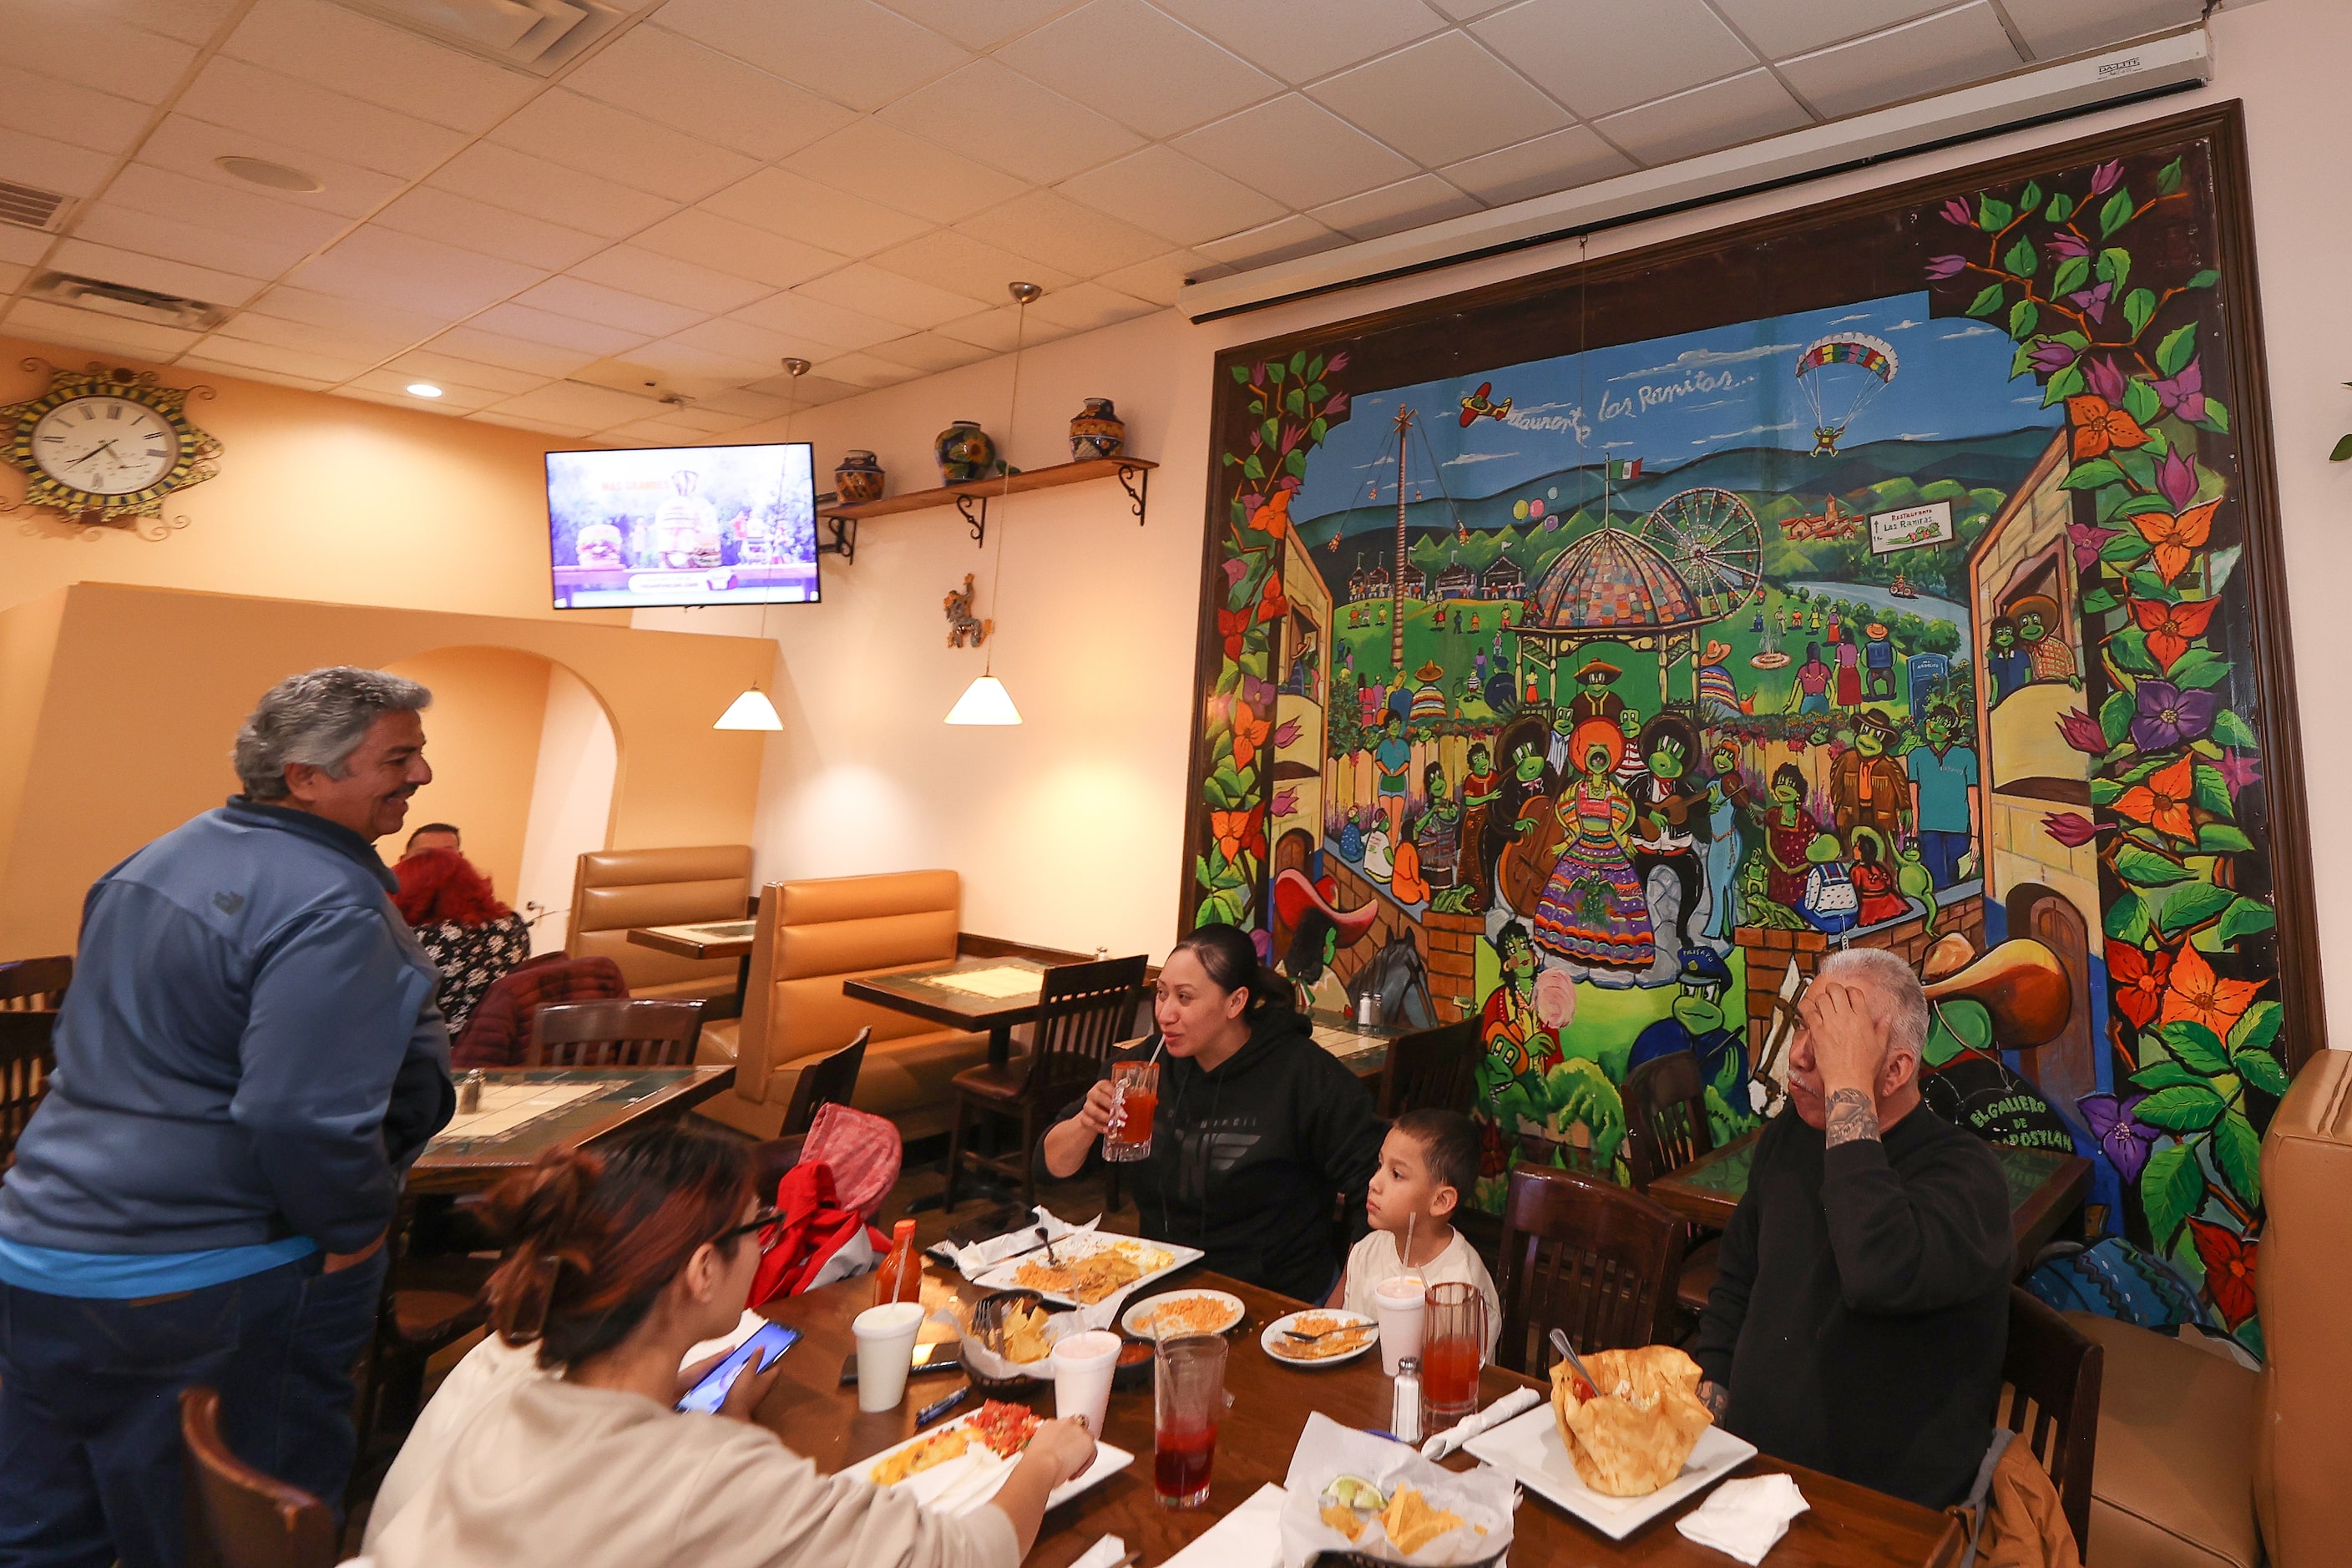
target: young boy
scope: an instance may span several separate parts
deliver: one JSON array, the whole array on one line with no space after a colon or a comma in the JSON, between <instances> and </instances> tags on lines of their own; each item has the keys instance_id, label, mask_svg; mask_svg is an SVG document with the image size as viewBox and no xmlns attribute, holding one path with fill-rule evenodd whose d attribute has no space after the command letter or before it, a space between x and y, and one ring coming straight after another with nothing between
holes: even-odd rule
<instances>
[{"instance_id":1,"label":"young boy","mask_svg":"<svg viewBox=\"0 0 2352 1568\"><path fill-rule=\"evenodd\" d=\"M1449 1220L1474 1187L1479 1155L1478 1135L1468 1117L1453 1110L1419 1110L1398 1118L1386 1136L1370 1186L1366 1211L1372 1230L1350 1250L1344 1277L1327 1305L1375 1318L1375 1291L1381 1282L1410 1273L1431 1284L1460 1282L1472 1284L1485 1300L1486 1310L1486 1353L1491 1358L1500 1328L1499 1298L1486 1266ZM1404 1257L1409 1220L1411 1257Z\"/></svg>"}]
</instances>

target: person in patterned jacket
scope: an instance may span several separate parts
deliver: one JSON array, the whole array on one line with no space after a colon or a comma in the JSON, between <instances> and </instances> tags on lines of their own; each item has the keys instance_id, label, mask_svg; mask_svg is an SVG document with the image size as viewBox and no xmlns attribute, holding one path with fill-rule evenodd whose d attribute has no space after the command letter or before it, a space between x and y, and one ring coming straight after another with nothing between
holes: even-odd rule
<instances>
[{"instance_id":1,"label":"person in patterned jacket","mask_svg":"<svg viewBox=\"0 0 2352 1568\"><path fill-rule=\"evenodd\" d=\"M530 956L531 935L522 916L498 900L488 879L454 847L423 849L402 859L394 868L400 886L393 900L441 973L437 999L453 1038L459 1037L482 994L491 984Z\"/></svg>"}]
</instances>

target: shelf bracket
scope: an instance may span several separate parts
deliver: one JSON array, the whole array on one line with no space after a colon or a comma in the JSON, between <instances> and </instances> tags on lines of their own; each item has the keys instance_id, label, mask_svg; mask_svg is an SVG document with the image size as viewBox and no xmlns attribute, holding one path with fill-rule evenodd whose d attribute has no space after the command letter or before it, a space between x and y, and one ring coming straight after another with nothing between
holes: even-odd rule
<instances>
[{"instance_id":1,"label":"shelf bracket","mask_svg":"<svg viewBox=\"0 0 2352 1568\"><path fill-rule=\"evenodd\" d=\"M1116 477L1130 499L1132 511L1139 527L1145 524L1150 475L1149 468L1122 464L1116 469ZM1139 477L1140 488L1136 482Z\"/></svg>"},{"instance_id":2,"label":"shelf bracket","mask_svg":"<svg viewBox=\"0 0 2352 1568\"><path fill-rule=\"evenodd\" d=\"M839 555L845 565L854 563L857 541L858 519L829 516L824 520L828 525L833 537L831 543L819 543L815 553Z\"/></svg>"},{"instance_id":3,"label":"shelf bracket","mask_svg":"<svg viewBox=\"0 0 2352 1568\"><path fill-rule=\"evenodd\" d=\"M976 496L967 493L959 493L954 498L954 506L969 526L976 546L984 545L988 498L983 494ZM973 504L977 500L978 509L975 514Z\"/></svg>"}]
</instances>

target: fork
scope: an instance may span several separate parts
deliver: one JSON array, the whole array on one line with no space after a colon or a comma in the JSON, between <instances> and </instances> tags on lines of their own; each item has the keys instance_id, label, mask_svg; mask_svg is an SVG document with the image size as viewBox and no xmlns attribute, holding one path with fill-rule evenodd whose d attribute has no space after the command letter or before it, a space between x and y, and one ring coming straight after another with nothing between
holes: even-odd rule
<instances>
[{"instance_id":1,"label":"fork","mask_svg":"<svg viewBox=\"0 0 2352 1568\"><path fill-rule=\"evenodd\" d=\"M1343 1334L1361 1332L1373 1328L1373 1324L1359 1323L1342 1326L1313 1334L1304 1333L1295 1329L1285 1329L1284 1333L1286 1338L1303 1342L1314 1342L1322 1339Z\"/></svg>"},{"instance_id":2,"label":"fork","mask_svg":"<svg viewBox=\"0 0 2352 1568\"><path fill-rule=\"evenodd\" d=\"M1055 1268L1061 1267L1055 1253L1052 1240L1045 1225L1041 1224L1035 1229L1035 1233L1042 1242L1049 1265Z\"/></svg>"}]
</instances>

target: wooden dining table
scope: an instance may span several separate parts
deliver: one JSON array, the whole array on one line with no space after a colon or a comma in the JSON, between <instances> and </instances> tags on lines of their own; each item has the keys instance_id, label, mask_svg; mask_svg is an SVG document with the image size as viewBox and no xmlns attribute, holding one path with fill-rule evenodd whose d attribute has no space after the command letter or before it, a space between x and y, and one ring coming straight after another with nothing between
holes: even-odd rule
<instances>
[{"instance_id":1,"label":"wooden dining table","mask_svg":"<svg viewBox=\"0 0 2352 1568\"><path fill-rule=\"evenodd\" d=\"M1380 1429L1389 1423L1391 1390L1376 1352L1340 1365L1298 1368L1276 1363L1258 1346L1264 1325L1304 1304L1197 1268L1173 1283L1225 1289L1244 1300L1247 1315L1230 1334L1225 1384L1233 1401L1219 1429L1209 1501L1199 1510L1170 1510L1158 1506L1152 1486L1153 1414L1150 1387L1113 1389L1106 1420L1105 1440L1135 1454L1137 1462L1047 1513L1027 1568L1066 1568L1106 1533L1120 1536L1145 1568L1155 1568L1267 1483L1282 1483L1308 1415L1315 1410L1352 1427ZM839 1384L843 1360L855 1350L850 1320L873 1302L873 1281L860 1277L769 1304L764 1315L803 1333L754 1417L825 1473L837 1473L913 1435L914 1411L956 1388L955 1373L915 1378L898 1408L870 1415L857 1411L855 1388ZM1765 1561L1772 1568L1946 1568L1961 1551L1958 1525L1939 1512L1761 1455L1732 1472L1736 1475L1790 1474L1810 1504ZM1731 1559L1686 1541L1670 1521L1703 1500L1694 1497L1615 1542L1530 1491L1516 1511L1511 1561L1533 1568L1584 1568L1628 1564L1720 1568ZM1492 1366L1481 1376L1481 1405L1534 1381ZM1024 1400L1044 1415L1053 1415L1052 1386L1045 1383ZM1475 1463L1459 1453L1444 1462L1454 1469L1470 1469ZM971 1299L982 1293L958 1279L958 1292ZM978 1407L976 1390L959 1411ZM1270 1568L1238 1562L1222 1568Z\"/></svg>"},{"instance_id":2,"label":"wooden dining table","mask_svg":"<svg viewBox=\"0 0 2352 1568\"><path fill-rule=\"evenodd\" d=\"M734 1067L699 1065L659 1068L599 1067L486 1070L484 1111L453 1121L412 1165L406 1186L411 1194L463 1193L486 1189L513 1172L525 1168L550 1147L592 1145L647 1120L681 1114L732 1085Z\"/></svg>"},{"instance_id":3,"label":"wooden dining table","mask_svg":"<svg viewBox=\"0 0 2352 1568\"><path fill-rule=\"evenodd\" d=\"M864 975L843 982L844 994L911 1016L942 1026L988 1034L988 1064L1001 1068L1010 1058L1012 1028L1036 1017L1046 965L1024 956L966 957L952 962L891 973ZM1031 983L1015 994L994 996L941 983L949 978L990 971L1010 971L1031 977Z\"/></svg>"}]
</instances>

